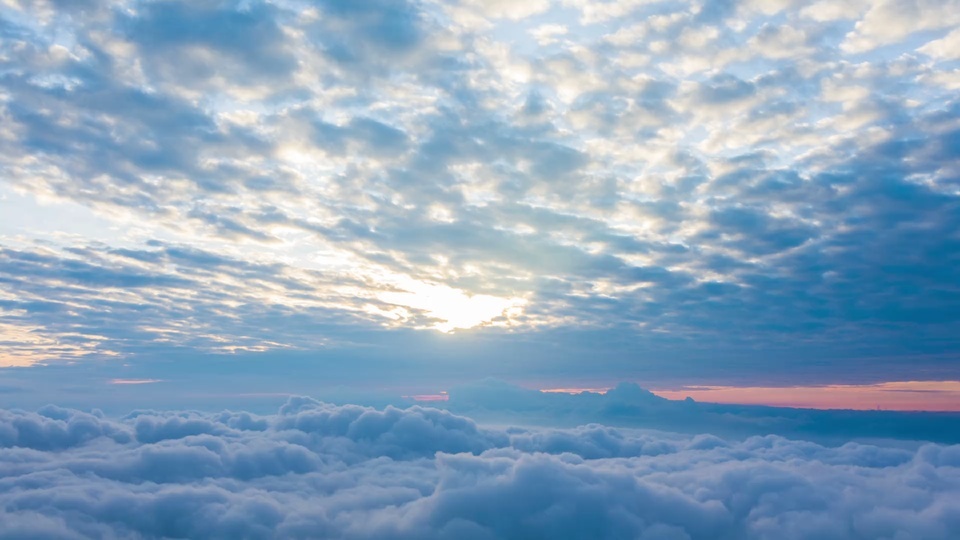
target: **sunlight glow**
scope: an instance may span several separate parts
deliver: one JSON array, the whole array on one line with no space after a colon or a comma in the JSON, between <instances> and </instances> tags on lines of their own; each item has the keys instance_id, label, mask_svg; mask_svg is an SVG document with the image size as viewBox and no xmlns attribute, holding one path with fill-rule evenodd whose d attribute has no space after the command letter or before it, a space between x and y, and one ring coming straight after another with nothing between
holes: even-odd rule
<instances>
[{"instance_id":1,"label":"sunlight glow","mask_svg":"<svg viewBox=\"0 0 960 540\"><path fill-rule=\"evenodd\" d=\"M382 293L379 298L387 303L419 310L429 317L438 321L428 327L447 333L459 329L466 329L489 323L499 317L514 317L521 314L527 300L520 298L506 298L487 295L471 295L461 290L442 285L435 285L412 281L404 285L405 292L392 292Z\"/></svg>"},{"instance_id":2,"label":"sunlight glow","mask_svg":"<svg viewBox=\"0 0 960 540\"><path fill-rule=\"evenodd\" d=\"M12 324L0 321L0 368L11 367L26 367L53 360L71 360L95 353L107 356L115 356L114 352L98 347L100 342L107 339L102 336L73 333L55 334L46 333L40 326L26 326ZM5 314L0 310L0 316Z\"/></svg>"}]
</instances>

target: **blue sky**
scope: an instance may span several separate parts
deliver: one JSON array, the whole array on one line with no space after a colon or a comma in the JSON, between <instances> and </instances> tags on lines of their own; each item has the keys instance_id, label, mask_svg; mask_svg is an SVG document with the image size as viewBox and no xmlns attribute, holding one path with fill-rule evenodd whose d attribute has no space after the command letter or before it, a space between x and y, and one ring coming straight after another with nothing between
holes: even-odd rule
<instances>
[{"instance_id":1,"label":"blue sky","mask_svg":"<svg viewBox=\"0 0 960 540\"><path fill-rule=\"evenodd\" d=\"M707 2L554 0L0 0L0 538L221 538L468 539L591 538L649 540L960 539L960 4L960 0L716 0Z\"/></svg>"},{"instance_id":2,"label":"blue sky","mask_svg":"<svg viewBox=\"0 0 960 540\"><path fill-rule=\"evenodd\" d=\"M238 392L294 392L316 384L434 388L489 376L532 384L572 386L628 380L659 384L781 385L960 379L960 3L950 0L815 2L770 1L678 2L495 1L425 2L380 0L128 2L0 0L0 366L0 395L33 389L90 391L85 382L119 378L177 380L196 393L226 384Z\"/></svg>"}]
</instances>

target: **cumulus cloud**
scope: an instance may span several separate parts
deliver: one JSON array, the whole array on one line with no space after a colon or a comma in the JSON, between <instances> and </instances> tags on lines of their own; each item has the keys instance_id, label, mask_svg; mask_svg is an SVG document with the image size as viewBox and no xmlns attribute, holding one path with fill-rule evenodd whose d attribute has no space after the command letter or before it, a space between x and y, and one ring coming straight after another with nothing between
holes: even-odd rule
<instances>
[{"instance_id":1,"label":"cumulus cloud","mask_svg":"<svg viewBox=\"0 0 960 540\"><path fill-rule=\"evenodd\" d=\"M960 57L960 53L956 52L960 49L960 29L952 31L941 39L931 41L919 48L918 51L935 58L946 60L954 60Z\"/></svg>"},{"instance_id":2,"label":"cumulus cloud","mask_svg":"<svg viewBox=\"0 0 960 540\"><path fill-rule=\"evenodd\" d=\"M960 16L956 15L960 4L954 1L938 2L931 2L924 0L884 0L871 5L861 20L857 22L854 31L848 35L842 46L846 50L853 52L863 52L884 45L894 44L912 34L926 30L934 30L952 26L960 22Z\"/></svg>"},{"instance_id":3,"label":"cumulus cloud","mask_svg":"<svg viewBox=\"0 0 960 540\"><path fill-rule=\"evenodd\" d=\"M293 398L275 414L262 416L243 412L140 411L118 420L51 406L35 412L3 411L0 417L0 536L7 538L320 538L648 538L652 539L765 538L951 538L960 533L958 494L960 487L960 447L922 444L893 447L850 443L834 447L770 436L727 441L710 435L680 435L588 425L573 429L483 428L467 418L429 408L387 409L329 405L307 398Z\"/></svg>"}]
</instances>

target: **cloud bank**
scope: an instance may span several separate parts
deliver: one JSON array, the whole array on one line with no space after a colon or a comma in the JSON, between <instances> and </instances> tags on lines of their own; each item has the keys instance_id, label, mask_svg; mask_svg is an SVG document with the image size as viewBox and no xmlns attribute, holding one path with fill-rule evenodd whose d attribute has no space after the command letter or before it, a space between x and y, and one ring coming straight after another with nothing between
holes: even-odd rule
<instances>
[{"instance_id":1,"label":"cloud bank","mask_svg":"<svg viewBox=\"0 0 960 540\"><path fill-rule=\"evenodd\" d=\"M731 441L708 435L693 436L612 428L593 424L572 429L484 428L469 419L431 408L387 409L329 405L307 398L291 398L276 414L261 416L244 412L139 411L118 420L50 405L34 412L0 410L0 538L486 538L805 539L950 539L960 535L960 446L918 444L895 447L850 443L834 447L770 436Z\"/></svg>"}]
</instances>

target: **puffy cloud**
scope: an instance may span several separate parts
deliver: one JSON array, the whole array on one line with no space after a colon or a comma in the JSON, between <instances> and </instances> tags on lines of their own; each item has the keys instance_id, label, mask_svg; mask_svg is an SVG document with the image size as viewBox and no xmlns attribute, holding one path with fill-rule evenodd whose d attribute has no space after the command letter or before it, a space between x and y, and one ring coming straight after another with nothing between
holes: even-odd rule
<instances>
[{"instance_id":1,"label":"puffy cloud","mask_svg":"<svg viewBox=\"0 0 960 540\"><path fill-rule=\"evenodd\" d=\"M912 34L926 30L935 30L956 25L960 20L960 15L957 15L960 4L954 1L934 2L923 0L885 0L871 5L861 20L857 22L854 31L848 35L841 47L851 52L863 52L883 45L894 44Z\"/></svg>"},{"instance_id":2,"label":"puffy cloud","mask_svg":"<svg viewBox=\"0 0 960 540\"><path fill-rule=\"evenodd\" d=\"M121 429L109 422L104 422L101 415L95 415L48 405L34 413L22 413L3 410L0 431L0 441L6 447L18 447L49 451L73 447L93 439L109 438L119 442L124 442L130 438L127 430Z\"/></svg>"},{"instance_id":3,"label":"puffy cloud","mask_svg":"<svg viewBox=\"0 0 960 540\"><path fill-rule=\"evenodd\" d=\"M551 3L547 0L537 0L521 3L512 2L508 0L495 0L487 2L472 0L466 0L463 4L491 18L503 18L515 20L522 19L542 13L550 8Z\"/></svg>"},{"instance_id":4,"label":"puffy cloud","mask_svg":"<svg viewBox=\"0 0 960 540\"><path fill-rule=\"evenodd\" d=\"M917 50L936 59L947 60L954 60L960 58L960 53L956 52L960 49L960 29L952 31L942 38L931 41Z\"/></svg>"},{"instance_id":5,"label":"puffy cloud","mask_svg":"<svg viewBox=\"0 0 960 540\"><path fill-rule=\"evenodd\" d=\"M379 410L355 406L333 406L305 398L292 398L276 415L142 411L119 420L52 407L33 413L6 410L0 418L0 433L40 429L25 439L0 438L0 536L12 538L193 538L309 538L521 538L540 537L591 538L953 538L960 530L957 501L960 490L960 447L935 445L878 446L852 443L831 447L773 436L736 440L589 426L574 429L486 428L444 411L423 408ZM63 437L79 424L88 425L84 436Z\"/></svg>"}]
</instances>

